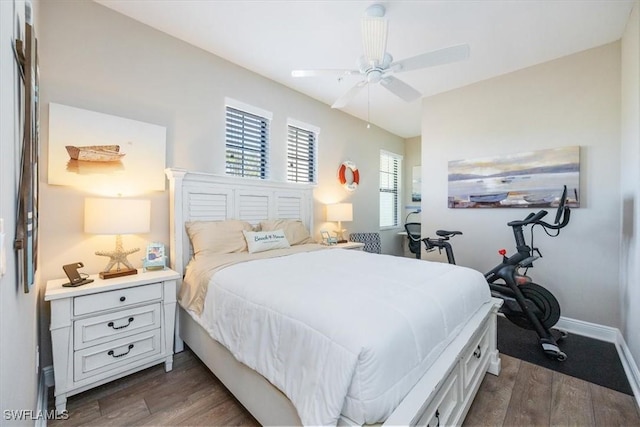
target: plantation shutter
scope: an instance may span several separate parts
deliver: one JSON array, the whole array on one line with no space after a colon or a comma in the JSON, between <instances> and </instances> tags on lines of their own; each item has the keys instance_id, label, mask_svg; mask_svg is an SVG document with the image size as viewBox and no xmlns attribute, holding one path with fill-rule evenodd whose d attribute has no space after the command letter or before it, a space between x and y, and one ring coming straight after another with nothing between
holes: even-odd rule
<instances>
[{"instance_id":1,"label":"plantation shutter","mask_svg":"<svg viewBox=\"0 0 640 427\"><path fill-rule=\"evenodd\" d=\"M397 227L399 224L399 208L400 186L400 165L401 157L392 153L381 151L380 156L380 227Z\"/></svg>"},{"instance_id":2,"label":"plantation shutter","mask_svg":"<svg viewBox=\"0 0 640 427\"><path fill-rule=\"evenodd\" d=\"M292 125L288 125L287 150L287 180L291 182L312 183L316 183L316 144L317 136L315 132L303 129Z\"/></svg>"},{"instance_id":3,"label":"plantation shutter","mask_svg":"<svg viewBox=\"0 0 640 427\"><path fill-rule=\"evenodd\" d=\"M269 119L231 107L226 106L226 173L230 175L263 179L268 178L268 154L269 132Z\"/></svg>"}]
</instances>

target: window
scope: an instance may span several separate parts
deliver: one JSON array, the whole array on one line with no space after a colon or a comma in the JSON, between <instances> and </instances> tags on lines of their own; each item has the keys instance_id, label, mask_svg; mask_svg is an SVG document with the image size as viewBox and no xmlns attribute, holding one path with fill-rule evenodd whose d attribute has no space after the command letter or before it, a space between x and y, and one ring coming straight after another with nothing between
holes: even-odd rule
<instances>
[{"instance_id":1,"label":"window","mask_svg":"<svg viewBox=\"0 0 640 427\"><path fill-rule=\"evenodd\" d=\"M383 228L395 227L399 226L400 188L401 164L402 156L381 150L380 155L380 227Z\"/></svg>"},{"instance_id":2,"label":"window","mask_svg":"<svg viewBox=\"0 0 640 427\"><path fill-rule=\"evenodd\" d=\"M287 180L291 182L312 183L316 183L316 164L317 142L319 131L311 126L289 120L288 123L287 146Z\"/></svg>"},{"instance_id":3,"label":"window","mask_svg":"<svg viewBox=\"0 0 640 427\"><path fill-rule=\"evenodd\" d=\"M264 179L268 178L268 154L270 113L263 112L258 109L235 102L232 106L227 101L226 114L226 171L227 175Z\"/></svg>"}]
</instances>

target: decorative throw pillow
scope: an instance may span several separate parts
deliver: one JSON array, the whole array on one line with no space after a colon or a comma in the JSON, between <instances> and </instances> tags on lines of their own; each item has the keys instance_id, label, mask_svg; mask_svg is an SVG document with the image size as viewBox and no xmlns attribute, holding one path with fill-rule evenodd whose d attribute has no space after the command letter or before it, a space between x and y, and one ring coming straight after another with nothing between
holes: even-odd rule
<instances>
[{"instance_id":1,"label":"decorative throw pillow","mask_svg":"<svg viewBox=\"0 0 640 427\"><path fill-rule=\"evenodd\" d=\"M258 232L244 231L243 232L250 253L255 253L275 249L281 249L288 248L291 247L283 230L275 230L271 231L262 231Z\"/></svg>"},{"instance_id":2,"label":"decorative throw pillow","mask_svg":"<svg viewBox=\"0 0 640 427\"><path fill-rule=\"evenodd\" d=\"M246 241L242 232L246 230L253 230L252 225L247 222L238 220L228 220L224 221L192 221L185 224L188 235L191 241L194 253L194 257L201 255L230 253L247 251L247 246Z\"/></svg>"},{"instance_id":3,"label":"decorative throw pillow","mask_svg":"<svg viewBox=\"0 0 640 427\"><path fill-rule=\"evenodd\" d=\"M314 239L310 235L304 224L300 220L284 219L279 219L275 220L260 221L260 228L264 231L269 231L283 229L288 241L291 246L296 245L310 243L316 243Z\"/></svg>"}]
</instances>

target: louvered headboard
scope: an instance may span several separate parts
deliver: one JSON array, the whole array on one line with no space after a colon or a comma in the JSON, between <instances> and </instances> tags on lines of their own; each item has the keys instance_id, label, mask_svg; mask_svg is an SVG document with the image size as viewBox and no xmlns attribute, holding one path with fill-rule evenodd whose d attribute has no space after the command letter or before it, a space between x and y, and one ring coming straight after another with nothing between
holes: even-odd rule
<instances>
[{"instance_id":1,"label":"louvered headboard","mask_svg":"<svg viewBox=\"0 0 640 427\"><path fill-rule=\"evenodd\" d=\"M313 187L309 185L280 182L267 182L255 179L239 178L187 171L183 169L170 168L165 171L170 183L170 266L182 275L191 255L191 248L184 224L189 221L239 219L255 224L262 220L271 219L300 219L313 234Z\"/></svg>"}]
</instances>

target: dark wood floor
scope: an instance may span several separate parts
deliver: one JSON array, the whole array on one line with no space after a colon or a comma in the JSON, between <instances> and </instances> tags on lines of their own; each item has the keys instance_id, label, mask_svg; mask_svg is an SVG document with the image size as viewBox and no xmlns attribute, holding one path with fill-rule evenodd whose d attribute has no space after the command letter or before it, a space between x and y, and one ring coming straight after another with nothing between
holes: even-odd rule
<instances>
[{"instance_id":1,"label":"dark wood floor","mask_svg":"<svg viewBox=\"0 0 640 427\"><path fill-rule=\"evenodd\" d=\"M502 369L499 377L487 374L464 422L464 426L599 426L605 427L620 426L640 426L640 412L633 397L619 392L572 377L505 355L501 355Z\"/></svg>"},{"instance_id":2,"label":"dark wood floor","mask_svg":"<svg viewBox=\"0 0 640 427\"><path fill-rule=\"evenodd\" d=\"M83 425L104 426L183 426L210 426L214 425L237 426L254 426L258 424L201 362L188 350L174 356L174 369L168 373L164 373L164 365L159 365L69 398L67 405L69 420L49 421L50 425L67 427ZM464 422L466 426L640 426L640 414L633 397L525 362L502 354L502 371L500 376L487 375ZM53 397L51 392L49 407L53 409Z\"/></svg>"}]
</instances>

